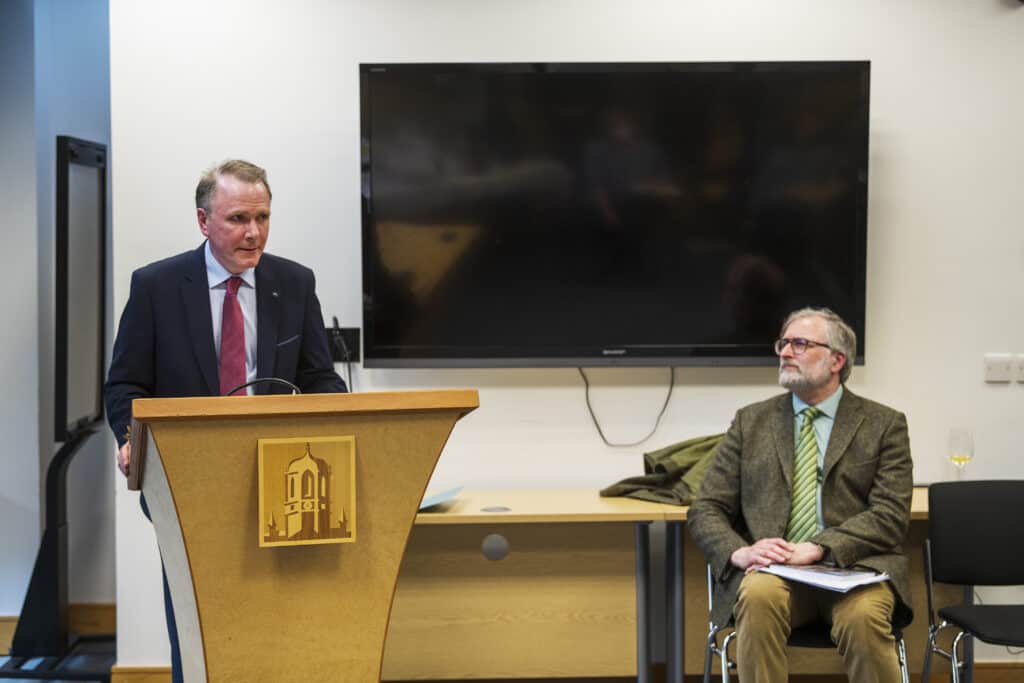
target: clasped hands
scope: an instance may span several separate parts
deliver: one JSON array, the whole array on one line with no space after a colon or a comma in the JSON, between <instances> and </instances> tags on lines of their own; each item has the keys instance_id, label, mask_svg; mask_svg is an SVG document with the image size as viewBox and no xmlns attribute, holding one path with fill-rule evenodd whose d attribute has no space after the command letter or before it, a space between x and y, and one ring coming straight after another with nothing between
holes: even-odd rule
<instances>
[{"instance_id":1,"label":"clasped hands","mask_svg":"<svg viewBox=\"0 0 1024 683\"><path fill-rule=\"evenodd\" d=\"M820 545L810 542L791 543L781 538L768 538L758 540L752 545L741 547L732 553L730 560L733 565L747 573L772 564L806 565L822 561L825 552Z\"/></svg>"}]
</instances>

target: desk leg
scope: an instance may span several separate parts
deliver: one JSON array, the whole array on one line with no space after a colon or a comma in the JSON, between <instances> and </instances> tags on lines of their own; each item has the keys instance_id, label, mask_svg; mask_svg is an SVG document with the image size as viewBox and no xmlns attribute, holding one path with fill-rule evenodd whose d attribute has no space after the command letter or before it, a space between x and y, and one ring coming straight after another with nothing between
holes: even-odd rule
<instances>
[{"instance_id":1,"label":"desk leg","mask_svg":"<svg viewBox=\"0 0 1024 683\"><path fill-rule=\"evenodd\" d=\"M684 667L683 652L683 589L682 585L683 565L683 541L682 534L683 522L666 522L666 601L668 613L666 621L666 683L682 683Z\"/></svg>"},{"instance_id":2,"label":"desk leg","mask_svg":"<svg viewBox=\"0 0 1024 683\"><path fill-rule=\"evenodd\" d=\"M650 629L649 554L649 522L636 522L635 526L636 586L637 633L637 677L638 683L650 683L651 664Z\"/></svg>"}]
</instances>

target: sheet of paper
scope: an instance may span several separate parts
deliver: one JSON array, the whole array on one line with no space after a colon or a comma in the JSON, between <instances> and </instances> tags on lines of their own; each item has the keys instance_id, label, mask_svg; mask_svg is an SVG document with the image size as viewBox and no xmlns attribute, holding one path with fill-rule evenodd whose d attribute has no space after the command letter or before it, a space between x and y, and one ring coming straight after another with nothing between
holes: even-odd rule
<instances>
[{"instance_id":1,"label":"sheet of paper","mask_svg":"<svg viewBox=\"0 0 1024 683\"><path fill-rule=\"evenodd\" d=\"M880 574L869 570L851 570L825 565L817 565L795 566L774 564L757 571L773 574L782 578L830 590L844 593L856 587L888 581L889 577L885 573Z\"/></svg>"},{"instance_id":2,"label":"sheet of paper","mask_svg":"<svg viewBox=\"0 0 1024 683\"><path fill-rule=\"evenodd\" d=\"M423 511L440 504L454 499L462 489L462 485L445 490L436 492L427 492L421 502L418 510Z\"/></svg>"}]
</instances>

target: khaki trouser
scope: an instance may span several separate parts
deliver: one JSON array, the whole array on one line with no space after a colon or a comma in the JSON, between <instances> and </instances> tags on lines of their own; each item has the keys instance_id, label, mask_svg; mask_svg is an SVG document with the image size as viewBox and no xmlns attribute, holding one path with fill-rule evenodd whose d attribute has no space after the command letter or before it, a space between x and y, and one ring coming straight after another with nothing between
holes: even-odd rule
<instances>
[{"instance_id":1,"label":"khaki trouser","mask_svg":"<svg viewBox=\"0 0 1024 683\"><path fill-rule=\"evenodd\" d=\"M766 573L753 572L745 576L741 584L735 609L738 675L743 683L785 682L789 679L786 644L791 628L815 621L831 623L831 635L843 660L849 680L859 683L897 683L901 680L891 622L895 599L888 583L875 584L855 589L844 594L790 582Z\"/></svg>"}]
</instances>

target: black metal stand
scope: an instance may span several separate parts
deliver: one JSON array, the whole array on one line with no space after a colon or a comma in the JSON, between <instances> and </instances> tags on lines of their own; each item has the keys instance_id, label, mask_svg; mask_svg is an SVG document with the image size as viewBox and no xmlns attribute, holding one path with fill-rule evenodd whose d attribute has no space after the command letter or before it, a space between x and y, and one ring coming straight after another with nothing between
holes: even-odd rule
<instances>
[{"instance_id":1,"label":"black metal stand","mask_svg":"<svg viewBox=\"0 0 1024 683\"><path fill-rule=\"evenodd\" d=\"M72 432L52 460L47 470L45 528L29 587L17 625L9 656L0 658L0 679L69 680L109 682L115 653L113 636L78 638L72 643L69 639L68 589L68 551L66 478L68 466L75 455L96 429L90 426Z\"/></svg>"}]
</instances>

